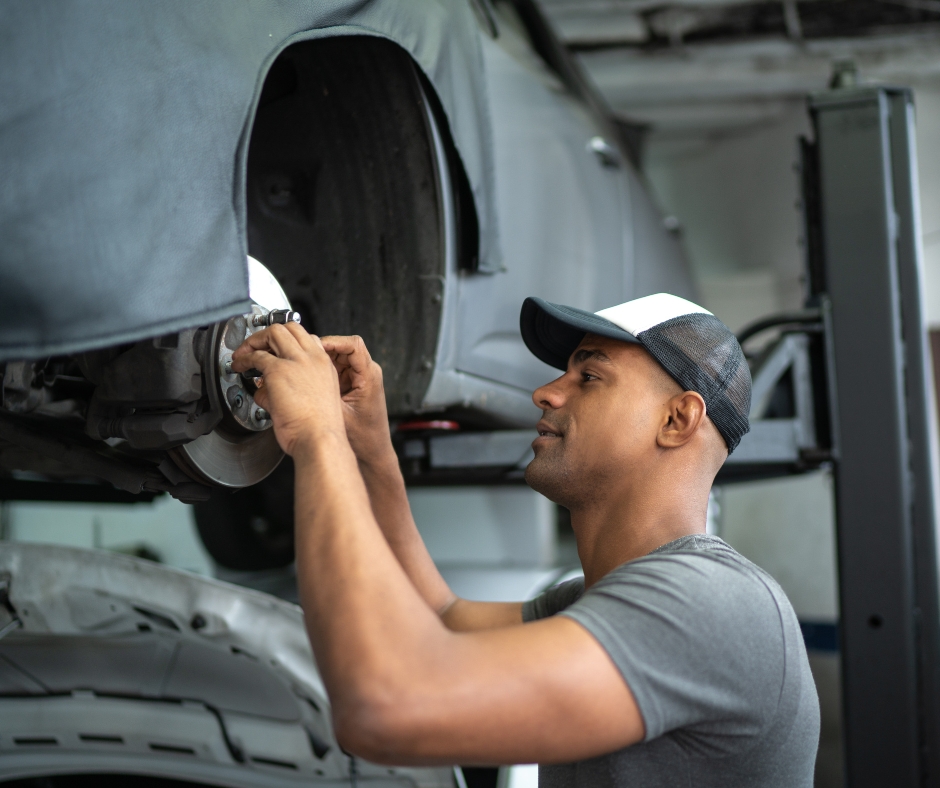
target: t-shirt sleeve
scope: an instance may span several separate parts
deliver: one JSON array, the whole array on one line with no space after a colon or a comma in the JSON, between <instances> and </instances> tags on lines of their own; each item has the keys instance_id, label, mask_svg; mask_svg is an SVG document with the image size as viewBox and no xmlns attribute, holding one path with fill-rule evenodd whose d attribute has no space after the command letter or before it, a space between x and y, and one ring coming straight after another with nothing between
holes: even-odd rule
<instances>
[{"instance_id":1,"label":"t-shirt sleeve","mask_svg":"<svg viewBox=\"0 0 940 788\"><path fill-rule=\"evenodd\" d=\"M551 587L534 599L526 601L523 605L522 613L524 623L552 616L567 608L584 594L584 582L582 578L577 578Z\"/></svg>"},{"instance_id":2,"label":"t-shirt sleeve","mask_svg":"<svg viewBox=\"0 0 940 788\"><path fill-rule=\"evenodd\" d=\"M698 744L727 752L747 743L770 723L777 709L784 680L785 648L782 614L772 590L757 572L734 563L700 552L651 555L613 570L562 613L585 627L605 649L631 689L644 720L647 741L678 728L708 734Z\"/></svg>"}]
</instances>

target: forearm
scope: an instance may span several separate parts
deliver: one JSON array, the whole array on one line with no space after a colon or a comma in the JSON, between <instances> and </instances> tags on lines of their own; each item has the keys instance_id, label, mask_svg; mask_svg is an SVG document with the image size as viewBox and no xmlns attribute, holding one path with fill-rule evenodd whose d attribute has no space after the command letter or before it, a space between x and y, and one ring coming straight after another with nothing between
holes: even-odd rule
<instances>
[{"instance_id":1,"label":"forearm","mask_svg":"<svg viewBox=\"0 0 940 788\"><path fill-rule=\"evenodd\" d=\"M455 602L456 598L436 567L418 530L412 515L404 481L393 449L389 446L387 451L368 462L360 460L359 468L366 487L373 514L394 555L421 596L436 613L441 614Z\"/></svg>"},{"instance_id":2,"label":"forearm","mask_svg":"<svg viewBox=\"0 0 940 788\"><path fill-rule=\"evenodd\" d=\"M343 436L333 436L295 453L297 566L302 606L314 655L329 696L337 739L346 750L378 762L427 764L465 762L569 761L610 751L643 739L643 722L629 689L601 646L576 623L561 616L526 627L509 627L492 632L460 635L447 632L407 578L374 519L356 461Z\"/></svg>"},{"instance_id":3,"label":"forearm","mask_svg":"<svg viewBox=\"0 0 940 788\"><path fill-rule=\"evenodd\" d=\"M338 710L355 708L358 699L378 682L394 680L403 661L444 632L439 620L421 598L396 559L373 516L354 455L343 437L326 436L310 443L294 454L296 472L295 523L298 583L303 610L315 656L333 703Z\"/></svg>"},{"instance_id":4,"label":"forearm","mask_svg":"<svg viewBox=\"0 0 940 788\"><path fill-rule=\"evenodd\" d=\"M474 631L522 623L521 603L486 603L460 599L453 593L439 572L430 555L413 519L404 482L398 464L397 457L389 445L387 453L380 459L369 463L360 461L359 466L369 497L373 513L392 551L419 593L432 609L439 614L447 627L454 631Z\"/></svg>"},{"instance_id":5,"label":"forearm","mask_svg":"<svg viewBox=\"0 0 940 788\"><path fill-rule=\"evenodd\" d=\"M445 624L450 630L458 632L478 631L518 625L522 623L522 602L481 602L456 598L453 603L446 608L441 617Z\"/></svg>"}]
</instances>

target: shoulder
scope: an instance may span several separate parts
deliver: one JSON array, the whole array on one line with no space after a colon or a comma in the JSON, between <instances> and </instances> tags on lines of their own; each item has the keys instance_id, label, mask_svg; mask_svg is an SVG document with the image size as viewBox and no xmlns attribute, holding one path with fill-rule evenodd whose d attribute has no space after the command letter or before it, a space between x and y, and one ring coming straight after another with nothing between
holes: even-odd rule
<instances>
[{"instance_id":1,"label":"shoulder","mask_svg":"<svg viewBox=\"0 0 940 788\"><path fill-rule=\"evenodd\" d=\"M769 665L776 663L776 655L782 655L786 631L795 621L795 615L783 591L771 576L715 537L695 537L696 542L673 543L668 550L661 550L622 565L608 574L585 593L567 612L580 609L620 629L639 627L680 639L687 647L709 653L746 642L751 653L763 653Z\"/></svg>"},{"instance_id":2,"label":"shoulder","mask_svg":"<svg viewBox=\"0 0 940 788\"><path fill-rule=\"evenodd\" d=\"M777 610L782 604L789 608L789 603L776 581L765 571L741 555L717 537L696 535L679 539L645 556L619 566L602 579L584 595L613 596L647 594L667 597L663 601L682 605L694 610L713 609L724 611L751 608L764 614Z\"/></svg>"},{"instance_id":3,"label":"shoulder","mask_svg":"<svg viewBox=\"0 0 940 788\"><path fill-rule=\"evenodd\" d=\"M791 607L771 577L719 540L715 543L674 545L618 567L585 592L583 596L562 613L584 626L606 649L634 693L646 721L649 738L680 726L710 724L719 719L732 720L735 734L756 734L764 728L777 709L783 684L788 643L799 632Z\"/></svg>"}]
</instances>

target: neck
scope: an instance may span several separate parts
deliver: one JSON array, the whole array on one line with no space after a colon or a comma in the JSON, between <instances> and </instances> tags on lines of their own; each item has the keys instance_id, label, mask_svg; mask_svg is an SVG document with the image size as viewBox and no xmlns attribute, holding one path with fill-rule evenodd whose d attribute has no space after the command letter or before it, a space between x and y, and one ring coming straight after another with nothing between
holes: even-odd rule
<instances>
[{"instance_id":1,"label":"neck","mask_svg":"<svg viewBox=\"0 0 940 788\"><path fill-rule=\"evenodd\" d=\"M645 479L604 499L571 508L572 526L576 536L579 556L585 575L585 586L590 587L609 572L624 563L647 554L659 547L683 536L705 532L708 497L710 485L673 478L668 484L651 479Z\"/></svg>"}]
</instances>

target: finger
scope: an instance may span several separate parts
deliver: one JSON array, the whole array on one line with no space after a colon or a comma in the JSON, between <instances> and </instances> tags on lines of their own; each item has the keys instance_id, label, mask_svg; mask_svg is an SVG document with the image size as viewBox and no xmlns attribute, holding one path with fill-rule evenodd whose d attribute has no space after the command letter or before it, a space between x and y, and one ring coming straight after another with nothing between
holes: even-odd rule
<instances>
[{"instance_id":1,"label":"finger","mask_svg":"<svg viewBox=\"0 0 940 788\"><path fill-rule=\"evenodd\" d=\"M313 340L313 335L309 332L301 325L297 323L291 322L286 324L286 328L290 331L303 349L308 352L313 351L317 345Z\"/></svg>"},{"instance_id":2,"label":"finger","mask_svg":"<svg viewBox=\"0 0 940 788\"><path fill-rule=\"evenodd\" d=\"M348 356L340 354L337 354L326 351L332 360L334 367L341 380L349 377L352 371L348 360Z\"/></svg>"},{"instance_id":3,"label":"finger","mask_svg":"<svg viewBox=\"0 0 940 788\"><path fill-rule=\"evenodd\" d=\"M336 354L346 356L348 365L357 373L364 374L368 369L372 361L371 356L364 342L359 335L351 336L328 336L321 339L324 349L332 355Z\"/></svg>"},{"instance_id":4,"label":"finger","mask_svg":"<svg viewBox=\"0 0 940 788\"><path fill-rule=\"evenodd\" d=\"M266 331L259 331L248 336L238 348L233 352L233 357L256 350L270 350L269 336Z\"/></svg>"},{"instance_id":5,"label":"finger","mask_svg":"<svg viewBox=\"0 0 940 788\"><path fill-rule=\"evenodd\" d=\"M344 365L342 368L334 361L337 370L341 396L344 396L352 390L355 386L355 382L350 367Z\"/></svg>"},{"instance_id":6,"label":"finger","mask_svg":"<svg viewBox=\"0 0 940 788\"><path fill-rule=\"evenodd\" d=\"M233 360L252 350L265 350L280 358L293 359L299 358L304 352L292 332L283 325L277 324L250 335L233 354Z\"/></svg>"},{"instance_id":7,"label":"finger","mask_svg":"<svg viewBox=\"0 0 940 788\"><path fill-rule=\"evenodd\" d=\"M298 337L286 325L276 324L263 330L268 336L267 340L273 351L278 357L288 359L299 359L308 352L301 345Z\"/></svg>"},{"instance_id":8,"label":"finger","mask_svg":"<svg viewBox=\"0 0 940 788\"><path fill-rule=\"evenodd\" d=\"M270 412L269 404L269 392L263 388L258 388L254 393L253 398L258 407L262 408Z\"/></svg>"},{"instance_id":9,"label":"finger","mask_svg":"<svg viewBox=\"0 0 940 788\"><path fill-rule=\"evenodd\" d=\"M269 351L261 349L256 350L252 349L248 349L241 353L237 358L233 355L232 367L233 372L243 372L253 368L259 370L263 375L268 373L273 367L279 359Z\"/></svg>"}]
</instances>

